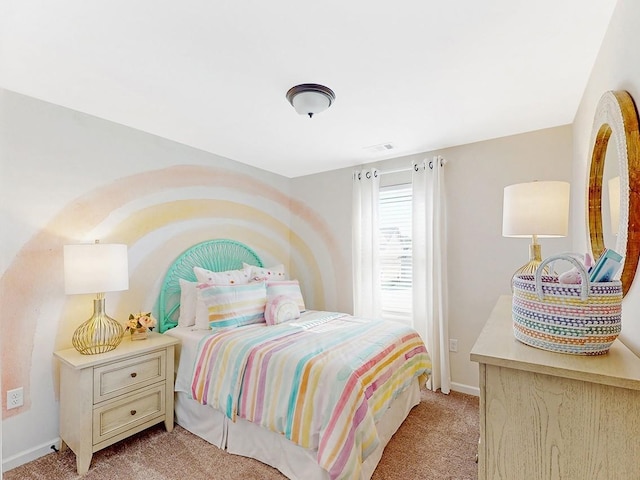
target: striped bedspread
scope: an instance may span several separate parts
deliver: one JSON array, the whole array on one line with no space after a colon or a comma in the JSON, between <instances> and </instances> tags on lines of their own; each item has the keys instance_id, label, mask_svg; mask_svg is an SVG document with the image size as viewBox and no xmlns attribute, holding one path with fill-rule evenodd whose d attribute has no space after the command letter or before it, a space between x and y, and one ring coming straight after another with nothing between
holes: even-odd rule
<instances>
[{"instance_id":1,"label":"striped bedspread","mask_svg":"<svg viewBox=\"0 0 640 480\"><path fill-rule=\"evenodd\" d=\"M327 471L332 479L359 478L361 464L379 443L375 424L395 398L418 377L424 382L430 372L431 363L423 342L414 330L394 322L361 319L344 314L307 311L298 321L272 326L261 324L237 328L212 334L201 341L192 379L192 397L223 412L232 420L239 416L280 434L302 447L318 450L318 464Z\"/></svg>"}]
</instances>

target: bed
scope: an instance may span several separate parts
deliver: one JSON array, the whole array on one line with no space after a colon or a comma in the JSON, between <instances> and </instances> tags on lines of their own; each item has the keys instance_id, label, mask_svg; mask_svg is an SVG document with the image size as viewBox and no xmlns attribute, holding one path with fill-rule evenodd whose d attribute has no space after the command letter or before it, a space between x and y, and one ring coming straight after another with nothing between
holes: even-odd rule
<instances>
[{"instance_id":1,"label":"bed","mask_svg":"<svg viewBox=\"0 0 640 480\"><path fill-rule=\"evenodd\" d=\"M388 442L420 398L420 389L430 372L430 361L424 345L414 330L391 322L359 318L339 312L323 312L291 307L302 300L281 295L270 298L262 308L263 320L229 326L212 322L213 329L181 324L180 310L186 311L185 282L197 283L197 288L242 291L292 283L259 280L246 286L208 287L215 281L201 282L194 272L194 267L210 272L266 272L261 259L250 247L234 240L218 239L200 243L186 250L170 265L161 289L158 306L160 332L181 339L181 346L176 349L175 422L214 445L231 453L254 458L274 467L291 479L319 480L336 479L370 479ZM274 322L273 306L279 303L287 321ZM206 293L199 289L199 309ZM297 311L298 317L287 311L285 306ZM215 309L208 302L211 319Z\"/></svg>"}]
</instances>

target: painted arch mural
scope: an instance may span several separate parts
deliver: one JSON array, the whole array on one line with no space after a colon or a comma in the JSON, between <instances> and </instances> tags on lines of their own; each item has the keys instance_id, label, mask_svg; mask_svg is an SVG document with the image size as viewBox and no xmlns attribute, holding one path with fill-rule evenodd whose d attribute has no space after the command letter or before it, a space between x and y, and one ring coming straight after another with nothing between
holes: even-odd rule
<instances>
[{"instance_id":1,"label":"painted arch mural","mask_svg":"<svg viewBox=\"0 0 640 480\"><path fill-rule=\"evenodd\" d=\"M335 278L345 274L345 263L329 225L304 204L252 176L221 168L183 165L128 176L89 192L67 205L41 230L22 246L0 279L0 291L4 322L1 338L3 390L24 386L24 407L7 411L3 398L3 419L30 409L34 347L44 331L54 334L49 340L53 350L70 347L72 331L90 315L91 302L88 296L66 296L64 292L62 249L67 243L88 243L98 237L102 243L115 242L128 244L130 284L128 291L107 294L107 307L110 315L122 321L130 312L154 307L164 273L172 260L191 245L212 238L231 238L244 242L260 253L266 263L285 263L292 278L299 278L307 304L316 310L340 303L341 293L335 287Z\"/></svg>"}]
</instances>

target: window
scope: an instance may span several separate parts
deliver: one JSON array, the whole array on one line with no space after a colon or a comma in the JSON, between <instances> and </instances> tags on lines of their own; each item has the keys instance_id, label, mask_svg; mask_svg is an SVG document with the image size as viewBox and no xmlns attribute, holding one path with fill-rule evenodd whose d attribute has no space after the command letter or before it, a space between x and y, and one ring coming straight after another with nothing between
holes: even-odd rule
<instances>
[{"instance_id":1,"label":"window","mask_svg":"<svg viewBox=\"0 0 640 480\"><path fill-rule=\"evenodd\" d=\"M411 324L412 308L412 244L411 240L412 226L412 189L411 184L404 184L384 187L379 188L379 251L381 278L382 300L382 314L383 318Z\"/></svg>"}]
</instances>

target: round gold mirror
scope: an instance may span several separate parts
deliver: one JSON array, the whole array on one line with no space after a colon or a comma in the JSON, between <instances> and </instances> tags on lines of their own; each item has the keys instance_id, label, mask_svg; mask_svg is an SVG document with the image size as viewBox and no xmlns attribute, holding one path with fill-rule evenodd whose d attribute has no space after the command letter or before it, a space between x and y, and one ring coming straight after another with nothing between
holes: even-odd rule
<instances>
[{"instance_id":1,"label":"round gold mirror","mask_svg":"<svg viewBox=\"0 0 640 480\"><path fill-rule=\"evenodd\" d=\"M592 255L596 260L607 247L613 249L624 256L621 277L623 296L627 293L633 281L637 267L640 254L640 136L638 124L638 117L632 97L625 91L609 91L602 96L597 107L593 129L592 153L589 171L588 202L588 224ZM615 224L611 228L611 236L603 228L603 212L606 219L619 218L616 231ZM605 178L605 172L612 172L618 177ZM605 243L605 237L609 243L615 238L615 245ZM618 163L612 167L610 163ZM607 210L602 212L606 204ZM602 190L605 185L607 191ZM619 193L615 193L617 187Z\"/></svg>"}]
</instances>

